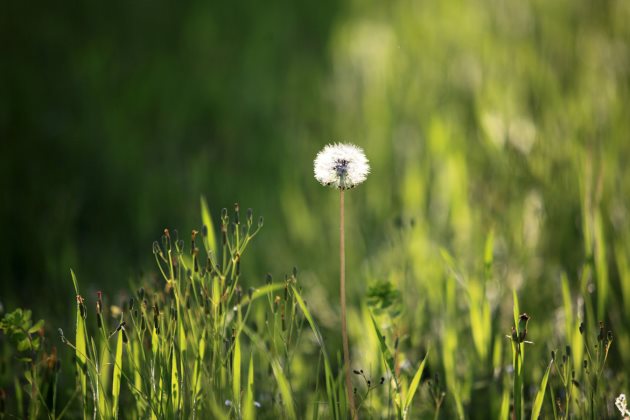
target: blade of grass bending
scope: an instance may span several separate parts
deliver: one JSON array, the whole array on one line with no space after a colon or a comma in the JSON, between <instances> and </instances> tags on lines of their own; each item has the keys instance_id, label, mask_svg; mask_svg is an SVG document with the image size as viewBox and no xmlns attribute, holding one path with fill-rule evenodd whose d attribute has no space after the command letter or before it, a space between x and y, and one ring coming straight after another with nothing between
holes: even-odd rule
<instances>
[{"instance_id":1,"label":"blade of grass bending","mask_svg":"<svg viewBox=\"0 0 630 420\"><path fill-rule=\"evenodd\" d=\"M394 386L392 395L392 399L396 412L396 417L400 419L403 417L403 413L401 409L401 397L400 392L401 389L400 384L396 375L394 358L392 353L386 343L384 335L381 332L372 313L370 315L379 343L381 355L394 381Z\"/></svg>"},{"instance_id":2,"label":"blade of grass bending","mask_svg":"<svg viewBox=\"0 0 630 420\"><path fill-rule=\"evenodd\" d=\"M284 407L286 407L287 413L288 418L292 419L296 419L295 408L290 387L289 382L284 374L282 367L278 361L278 359L274 357L271 361L272 370L278 384L278 386L284 402Z\"/></svg>"},{"instance_id":3,"label":"blade of grass bending","mask_svg":"<svg viewBox=\"0 0 630 420\"><path fill-rule=\"evenodd\" d=\"M301 295L293 285L292 290L299 306L314 334L319 346L324 359L324 364L326 380L326 389L330 407L332 411L334 420L340 418L337 409L338 407L336 395L334 391L334 380L323 338L316 324Z\"/></svg>"},{"instance_id":4,"label":"blade of grass bending","mask_svg":"<svg viewBox=\"0 0 630 420\"><path fill-rule=\"evenodd\" d=\"M551 360L548 366L542 379L540 387L536 395L532 408L532 412L531 419L533 420L537 420L540 414L541 409L543 404L547 386L548 379L552 364L553 364L553 360Z\"/></svg>"},{"instance_id":5,"label":"blade of grass bending","mask_svg":"<svg viewBox=\"0 0 630 420\"><path fill-rule=\"evenodd\" d=\"M240 303L236 306L241 308L257 299L261 297L266 296L271 292L281 289L285 288L285 283L272 283L256 289L252 292L251 297L248 295L243 296Z\"/></svg>"},{"instance_id":6,"label":"blade of grass bending","mask_svg":"<svg viewBox=\"0 0 630 420\"><path fill-rule=\"evenodd\" d=\"M421 363L413 378L408 390L405 400L403 408L403 417L406 418L416 392L418 387L420 383L421 377L425 367L429 352L428 351Z\"/></svg>"},{"instance_id":7,"label":"blade of grass bending","mask_svg":"<svg viewBox=\"0 0 630 420\"><path fill-rule=\"evenodd\" d=\"M370 314L371 319L378 339L382 356L396 384L396 388L399 389L397 379L395 375L395 371L394 360L393 356L387 345L378 325L372 314Z\"/></svg>"},{"instance_id":8,"label":"blade of grass bending","mask_svg":"<svg viewBox=\"0 0 630 420\"><path fill-rule=\"evenodd\" d=\"M115 360L113 373L112 388L112 392L113 408L112 410L114 418L118 418L119 398L120 394L120 390L122 371L122 363L123 341L123 333L122 328L118 333L117 343L115 355Z\"/></svg>"}]
</instances>

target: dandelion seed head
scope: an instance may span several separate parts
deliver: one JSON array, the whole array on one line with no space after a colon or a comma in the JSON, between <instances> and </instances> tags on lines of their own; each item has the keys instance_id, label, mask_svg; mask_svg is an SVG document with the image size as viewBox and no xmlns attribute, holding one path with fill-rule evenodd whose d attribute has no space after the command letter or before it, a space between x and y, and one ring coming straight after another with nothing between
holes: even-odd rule
<instances>
[{"instance_id":1,"label":"dandelion seed head","mask_svg":"<svg viewBox=\"0 0 630 420\"><path fill-rule=\"evenodd\" d=\"M339 143L326 145L317 155L314 162L314 172L316 180L325 186L331 186L338 189L346 189L353 188L365 180L370 171L369 162L364 153L363 149L352 144L343 144Z\"/></svg>"},{"instance_id":2,"label":"dandelion seed head","mask_svg":"<svg viewBox=\"0 0 630 420\"><path fill-rule=\"evenodd\" d=\"M630 412L627 408L627 403L625 394L622 393L616 398L615 402L616 408L620 411L622 416L630 416Z\"/></svg>"}]
</instances>

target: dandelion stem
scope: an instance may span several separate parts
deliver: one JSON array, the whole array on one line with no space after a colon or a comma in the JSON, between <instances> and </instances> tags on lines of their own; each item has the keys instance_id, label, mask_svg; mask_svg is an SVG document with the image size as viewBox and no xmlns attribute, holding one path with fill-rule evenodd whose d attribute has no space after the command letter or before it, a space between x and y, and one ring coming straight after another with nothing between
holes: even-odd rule
<instances>
[{"instance_id":1,"label":"dandelion stem","mask_svg":"<svg viewBox=\"0 0 630 420\"><path fill-rule=\"evenodd\" d=\"M350 360L348 339L346 321L346 309L345 286L345 231L344 227L345 223L344 213L344 188L340 189L340 292L341 314L341 321L344 361L346 392L352 419L359 419L356 412L350 374Z\"/></svg>"}]
</instances>

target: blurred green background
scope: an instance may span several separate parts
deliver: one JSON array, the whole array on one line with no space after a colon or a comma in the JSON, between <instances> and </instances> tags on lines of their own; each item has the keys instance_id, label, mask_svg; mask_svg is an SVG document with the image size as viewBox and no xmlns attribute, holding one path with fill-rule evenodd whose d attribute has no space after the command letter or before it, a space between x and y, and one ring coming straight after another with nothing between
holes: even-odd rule
<instances>
[{"instance_id":1,"label":"blurred green background","mask_svg":"<svg viewBox=\"0 0 630 420\"><path fill-rule=\"evenodd\" d=\"M536 319L562 322L560 276L566 272L575 294L581 289L591 292L599 314L621 331L630 325L629 275L620 266L629 258L630 60L630 2L626 1L514 0L253 2L239 2L115 2L104 5L87 3L5 2L0 15L2 54L0 97L0 233L0 298L5 307L34 306L34 317L70 318L72 295L69 268L74 268L82 283L113 296L135 279L155 273L151 244L166 227L178 229L183 238L200 225L199 196L206 195L214 217L237 202L265 216L265 226L244 265L246 285L262 284L266 271L280 277L294 266L300 267L301 281L321 325L337 330L337 193L319 186L312 176L312 158L327 142L348 141L364 147L373 169L366 183L348 194L348 263L349 297L357 308L371 283L386 279L403 292L410 328L431 325L431 298L444 286L444 263L438 249L448 250L462 271L476 277L483 269L483 243L492 229L495 236L495 274L486 294L498 334L509 331L512 287L519 289L522 307ZM626 351L614 346L624 360L630 358L630 342L626 337ZM588 276L581 276L585 266L594 268ZM545 331L559 334L553 322Z\"/></svg>"}]
</instances>

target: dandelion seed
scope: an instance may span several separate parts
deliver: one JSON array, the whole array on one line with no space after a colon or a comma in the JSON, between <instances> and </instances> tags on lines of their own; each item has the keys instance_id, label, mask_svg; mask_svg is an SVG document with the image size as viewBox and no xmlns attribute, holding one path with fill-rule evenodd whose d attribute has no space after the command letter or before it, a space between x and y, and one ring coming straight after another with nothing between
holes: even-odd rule
<instances>
[{"instance_id":1,"label":"dandelion seed","mask_svg":"<svg viewBox=\"0 0 630 420\"><path fill-rule=\"evenodd\" d=\"M621 413L621 415L625 418L630 415L630 410L628 410L627 406L627 402L625 394L621 393L617 398L616 397L615 404L617 408Z\"/></svg>"},{"instance_id":2,"label":"dandelion seed","mask_svg":"<svg viewBox=\"0 0 630 420\"><path fill-rule=\"evenodd\" d=\"M331 144L326 146L318 154L314 162L314 171L315 177L323 186L331 186L338 189L347 189L352 188L366 180L370 170L369 162L361 148L351 144Z\"/></svg>"}]
</instances>

